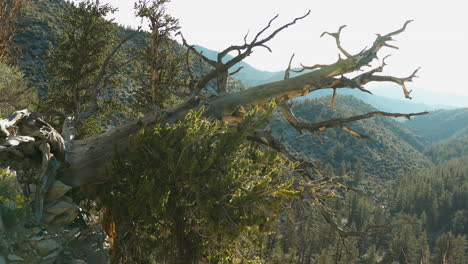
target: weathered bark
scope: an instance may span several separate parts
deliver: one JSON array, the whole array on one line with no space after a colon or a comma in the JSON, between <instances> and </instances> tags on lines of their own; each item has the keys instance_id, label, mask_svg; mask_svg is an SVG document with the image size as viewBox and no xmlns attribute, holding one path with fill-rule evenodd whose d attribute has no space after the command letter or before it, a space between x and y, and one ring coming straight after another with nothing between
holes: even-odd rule
<instances>
[{"instance_id":1,"label":"weathered bark","mask_svg":"<svg viewBox=\"0 0 468 264\"><path fill-rule=\"evenodd\" d=\"M339 41L339 33L329 34L337 38L338 48L342 51L346 58L329 65L317 65L310 67L303 67L314 71L289 79L290 64L285 75L285 80L262 85L238 92L230 93L221 92L216 97L206 100L200 97L196 96L181 104L165 110L158 110L141 120L129 122L96 137L80 140L73 140L75 119L67 119L61 136L47 124L27 111L19 111L4 121L0 120L0 127L4 137L0 133L0 151L13 151L24 142L33 141L42 157L44 175L41 176L41 190L36 198L36 212L40 218L40 213L43 193L47 190L51 180L57 178L69 185L75 187L87 184L96 184L105 182L104 173L116 150L126 150L129 136L136 133L140 128L157 124L182 120L189 111L204 108L206 117L221 119L227 122L235 122L243 119L246 109L256 106L264 106L272 100L276 101L291 124L298 130L320 131L330 127L339 127L356 136L366 137L350 129L344 124L376 116L409 117L425 113L407 114L396 114L381 112L376 112L354 117L332 120L313 124L297 121L287 104L287 100L321 89L357 88L364 92L369 92L362 85L374 81L388 81L396 83L402 86L405 97L410 98L404 83L412 80L415 76L416 71L407 78L374 75L384 70L385 62L379 67L359 75L351 79L344 77L345 74L358 71L376 58L379 50L383 47L391 47L386 42L392 40L393 36L403 32L409 22L406 22L401 29L382 36L378 35L372 46L355 55L345 52ZM283 153L287 159L294 161L294 157L285 153L282 148L258 135L253 135L257 142L262 142ZM318 197L312 197L319 207L330 219L330 214ZM80 115L78 119L86 117L98 107L94 103L92 108ZM318 175L322 174L312 163L302 169L306 173L308 168L312 168ZM224 79L223 74L219 75L215 72L211 75ZM16 145L9 143L16 140ZM21 129L15 130L15 125ZM19 136L14 132L19 130Z\"/></svg>"},{"instance_id":2,"label":"weathered bark","mask_svg":"<svg viewBox=\"0 0 468 264\"><path fill-rule=\"evenodd\" d=\"M406 22L401 29L383 36L379 35L370 48L363 51L346 59L340 59L334 64L317 66L315 71L292 78L262 85L234 93L224 93L208 101L201 101L195 97L184 103L147 117L143 120L130 122L125 125L116 128L102 135L90 139L74 141L71 148L68 152L67 159L70 164L61 174L64 182L73 186L102 181L99 177L104 172L106 164L112 157L115 148L125 149L127 142L128 136L136 132L144 125L151 125L157 122L173 122L181 119L191 110L196 110L203 106L207 109L205 115L226 120L239 120L239 108L248 108L254 106L262 106L274 99L281 101L305 95L316 90L330 88L356 88L363 89L361 86L371 81L390 81L392 80L373 74L381 71L384 65L374 70L362 74L352 79L341 77L347 73L357 71L368 64L377 57L377 52L395 35L403 32L409 22ZM412 115L394 114L387 114L387 116L400 116L409 117ZM412 79L402 79L391 77L397 80L408 81ZM374 113L364 117L368 118L378 114ZM324 124L313 127L319 130ZM380 111L379 116L386 115ZM404 90L405 96L408 91ZM331 127L331 124L324 127Z\"/></svg>"},{"instance_id":3,"label":"weathered bark","mask_svg":"<svg viewBox=\"0 0 468 264\"><path fill-rule=\"evenodd\" d=\"M62 161L65 156L65 143L61 135L51 126L38 117L36 114L26 110L13 112L7 119L0 120L0 126L5 138L0 138L0 154L4 152L10 152L25 159L26 152L21 148L29 144L27 155L40 155L42 162L41 168L38 177L39 186L37 188L36 195L34 199L34 210L36 219L39 223L42 219L45 196L50 186L55 180Z\"/></svg>"}]
</instances>

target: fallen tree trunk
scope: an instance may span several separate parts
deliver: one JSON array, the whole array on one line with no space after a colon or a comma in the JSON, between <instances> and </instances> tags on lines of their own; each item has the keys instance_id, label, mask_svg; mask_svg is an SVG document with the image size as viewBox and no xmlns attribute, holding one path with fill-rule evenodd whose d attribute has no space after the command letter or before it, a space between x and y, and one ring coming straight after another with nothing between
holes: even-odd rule
<instances>
[{"instance_id":1,"label":"fallen tree trunk","mask_svg":"<svg viewBox=\"0 0 468 264\"><path fill-rule=\"evenodd\" d=\"M289 99L305 95L320 89L334 89L336 96L336 90L343 88L354 88L371 93L363 87L366 83L376 81L386 81L396 83L402 87L405 97L410 98L410 91L406 90L405 82L412 81L417 71L405 78L399 78L388 76L375 75L383 70L385 63L385 58L381 66L360 74L353 78L346 78L346 74L359 71L377 58L377 53L384 47L394 47L386 43L394 36L404 31L410 20L398 30L382 36L378 36L371 47L362 51L355 55L351 55L342 48L339 41L339 33L327 33L337 39L338 48L347 58L339 58L337 62L329 65L316 65L309 67L303 66L303 69L310 69L314 71L296 77L261 85L242 91L231 93L221 93L213 98L205 99L196 95L183 103L168 109L156 110L141 120L133 121L110 130L98 136L82 140L73 140L74 126L73 120L67 120L61 135L56 132L52 127L35 115L26 110L18 111L8 118L0 121L0 128L3 135L0 139L0 154L6 152L15 153L20 156L23 151L22 145L32 144L36 155L41 155L43 164L41 175L43 185L38 195L43 196L50 184L51 179L56 178L73 187L77 187L86 184L97 184L105 182L104 172L116 150L124 150L127 146L129 137L143 127L157 124L182 120L190 110L197 110L204 106L206 116L223 120L227 122L238 122L244 118L245 110L257 106L262 107L272 101L282 106L288 121L298 130L320 131L330 127L336 127L344 129L354 135L360 136L343 124L376 116L388 116L408 118L425 113L405 114L395 114L382 112L372 113L353 118L326 121L319 124L309 124L295 120L294 115L283 104ZM36 197L36 212L40 218L41 204L41 197Z\"/></svg>"}]
</instances>

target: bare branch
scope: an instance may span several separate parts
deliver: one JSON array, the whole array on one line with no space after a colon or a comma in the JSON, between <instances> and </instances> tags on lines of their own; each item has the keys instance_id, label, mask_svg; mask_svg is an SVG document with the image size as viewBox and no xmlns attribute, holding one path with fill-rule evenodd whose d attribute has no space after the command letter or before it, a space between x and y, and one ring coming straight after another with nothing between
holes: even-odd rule
<instances>
[{"instance_id":1,"label":"bare branch","mask_svg":"<svg viewBox=\"0 0 468 264\"><path fill-rule=\"evenodd\" d=\"M245 43L244 45L238 46L231 46L227 48L218 54L218 62L230 52L236 50L245 50L225 64L228 65L233 65L242 60L246 57L251 54L253 48L260 46L264 47L271 51L271 49L264 44L269 41L277 35L278 33L292 25L293 25L298 21L303 19L309 15L311 11L309 10L306 14L300 17L295 18L292 22L286 24L280 27L275 30L269 35L263 39L259 40L260 37L269 27L270 29L272 22L279 16L277 15L269 21L268 25L261 30L261 31L257 33L253 40L249 43ZM245 36L244 41L247 40Z\"/></svg>"},{"instance_id":2,"label":"bare branch","mask_svg":"<svg viewBox=\"0 0 468 264\"><path fill-rule=\"evenodd\" d=\"M341 25L343 26L339 27L338 32L334 33L326 32L326 31L322 33L320 37L322 37L327 34L328 35L332 36L336 40L336 44L339 50L348 58L352 57L352 55L345 50L341 45L340 38L340 36L342 29L346 27L346 25Z\"/></svg>"},{"instance_id":3,"label":"bare branch","mask_svg":"<svg viewBox=\"0 0 468 264\"><path fill-rule=\"evenodd\" d=\"M334 87L333 92L331 103L331 108L334 108L336 101L337 92L337 88L335 88Z\"/></svg>"},{"instance_id":4,"label":"bare branch","mask_svg":"<svg viewBox=\"0 0 468 264\"><path fill-rule=\"evenodd\" d=\"M401 86L404 94L405 98L412 99L411 95L410 97L411 89L409 92L407 89L405 82L412 82L414 77L415 78L419 76L416 76L416 75L420 68L417 68L410 76L403 78L399 78L391 76L381 76L373 75L369 76L369 80L372 81L388 82L392 82L397 84Z\"/></svg>"},{"instance_id":5,"label":"bare branch","mask_svg":"<svg viewBox=\"0 0 468 264\"><path fill-rule=\"evenodd\" d=\"M250 30L249 32L249 29L244 37L244 44L247 44L247 38L249 34Z\"/></svg>"},{"instance_id":6,"label":"bare branch","mask_svg":"<svg viewBox=\"0 0 468 264\"><path fill-rule=\"evenodd\" d=\"M305 70L310 70L321 69L321 68L329 66L329 65L322 64L318 64L311 66L306 66L301 63L302 64L300 64L302 68L299 70L291 70L291 71L299 73L304 71Z\"/></svg>"},{"instance_id":7,"label":"bare branch","mask_svg":"<svg viewBox=\"0 0 468 264\"><path fill-rule=\"evenodd\" d=\"M339 180L329 177L325 174L312 162L308 160L300 160L293 156L281 142L272 136L270 132L264 131L257 131L247 139L266 146L277 151L282 158L288 163L298 163L294 170L301 175L305 181L304 187L311 190L307 194L311 196L311 199L327 222L343 237L358 237L365 238L368 236L368 232L372 229L385 227L385 225L369 225L362 231L346 231L337 223L334 211L328 206L322 197L314 189L319 189L324 188L325 185L330 184L335 187L343 189L346 191L352 191L361 194L365 193L361 190L350 187ZM308 170L310 169L315 172L319 177L318 179Z\"/></svg>"},{"instance_id":8,"label":"bare branch","mask_svg":"<svg viewBox=\"0 0 468 264\"><path fill-rule=\"evenodd\" d=\"M104 77L108 74L108 70L110 63L116 54L121 48L124 44L135 36L140 33L141 26L138 29L120 41L112 51L105 59L102 65L99 73L95 79L92 86L93 94L91 98L91 106L85 111L79 114L77 118L76 117L76 122L79 122L88 118L93 114L99 109L98 100L99 94L101 93L103 86L102 87Z\"/></svg>"},{"instance_id":9,"label":"bare branch","mask_svg":"<svg viewBox=\"0 0 468 264\"><path fill-rule=\"evenodd\" d=\"M336 127L341 128L350 133L353 134L353 132L348 131L350 128L343 128L344 124L358 121L374 117L387 117L402 118L411 119L411 117L421 115L428 114L428 112L413 113L407 114L395 113L391 113L379 111L375 111L377 112L372 112L365 114L351 117L347 118L342 118L329 120L315 123L297 122L296 126L301 129L307 130L311 132L322 131L328 128Z\"/></svg>"},{"instance_id":10,"label":"bare branch","mask_svg":"<svg viewBox=\"0 0 468 264\"><path fill-rule=\"evenodd\" d=\"M332 128L340 128L354 136L361 138L369 138L368 136L360 134L360 133L345 125L345 124L354 122L374 117L382 116L400 118L404 118L409 119L413 116L423 115L429 112L413 113L407 114L393 113L389 113L380 111L372 112L366 114L345 118L334 119L315 123L311 123L298 121L289 108L284 107L286 106L281 106L281 109L287 120L294 128L298 131L306 130L310 132L324 131L325 129Z\"/></svg>"},{"instance_id":11,"label":"bare branch","mask_svg":"<svg viewBox=\"0 0 468 264\"><path fill-rule=\"evenodd\" d=\"M290 78L291 65L294 57L296 55L293 53L289 61L289 63L287 69L285 71L284 80L286 80Z\"/></svg>"},{"instance_id":12,"label":"bare branch","mask_svg":"<svg viewBox=\"0 0 468 264\"><path fill-rule=\"evenodd\" d=\"M181 36L183 43L183 45L193 52L198 56L204 61L210 65L214 67L216 67L216 61L210 59L204 55L203 54L202 52L197 51L194 47L194 45L189 45L181 32L178 32L176 35L176 36L179 35Z\"/></svg>"},{"instance_id":13,"label":"bare branch","mask_svg":"<svg viewBox=\"0 0 468 264\"><path fill-rule=\"evenodd\" d=\"M231 76L236 74L241 71L244 67L242 66L240 67L236 70L235 71L230 73Z\"/></svg>"},{"instance_id":14,"label":"bare branch","mask_svg":"<svg viewBox=\"0 0 468 264\"><path fill-rule=\"evenodd\" d=\"M247 34L244 38L244 45L234 45L227 48L218 54L217 61L211 60L206 57L202 54L194 49L193 46L188 45L182 34L179 31L178 35L181 35L184 46L192 50L206 62L215 68L199 80L195 90L197 94L201 90L206 86L208 82L217 77L218 92L222 93L227 90L227 77L229 69L250 55L255 47L261 47L265 48L271 52L271 48L265 44L283 30L294 24L298 21L305 18L310 14L310 9L305 15L296 18L291 22L284 25L278 28L265 38L259 39L264 32L271 27L272 23L279 16L277 15L271 19L267 25L259 32L255 36L253 40L249 43L247 41ZM236 50L239 54L226 62L221 61L228 53Z\"/></svg>"}]
</instances>

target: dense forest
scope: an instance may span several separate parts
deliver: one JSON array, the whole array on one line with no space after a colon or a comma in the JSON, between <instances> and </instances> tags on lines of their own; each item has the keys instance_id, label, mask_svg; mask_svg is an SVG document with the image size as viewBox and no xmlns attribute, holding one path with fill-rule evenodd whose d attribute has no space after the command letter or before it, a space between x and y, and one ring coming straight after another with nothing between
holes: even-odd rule
<instances>
[{"instance_id":1,"label":"dense forest","mask_svg":"<svg viewBox=\"0 0 468 264\"><path fill-rule=\"evenodd\" d=\"M364 263L468 264L468 109L437 110L429 113L395 114L378 111L377 105L393 112L396 104L381 97L374 101L363 85L372 81L390 81L403 86L403 96L410 97L404 83L412 79L416 72L406 79L377 75L386 64L352 79L343 78L343 73L353 72L368 64L393 36L403 32L409 21L399 30L379 36L371 48L353 56L340 47L340 33L331 33L344 57L335 64L291 69L291 62L284 73L269 76L241 61L257 47L267 47L267 41L309 14L304 15L262 37L275 18L251 41L244 37L244 44L216 52L194 45L184 38L177 19L168 14L165 6L170 0L137 0L134 14L148 25L148 31L127 28L105 19L116 8L93 0L74 3L63 0L0 0L0 191L0 263L113 263L289 263L293 264ZM425 106L407 103L400 112L421 110ZM353 88L350 94L335 94L342 88ZM324 92L315 86L334 91L332 96ZM397 121L401 117L412 120Z\"/></svg>"}]
</instances>

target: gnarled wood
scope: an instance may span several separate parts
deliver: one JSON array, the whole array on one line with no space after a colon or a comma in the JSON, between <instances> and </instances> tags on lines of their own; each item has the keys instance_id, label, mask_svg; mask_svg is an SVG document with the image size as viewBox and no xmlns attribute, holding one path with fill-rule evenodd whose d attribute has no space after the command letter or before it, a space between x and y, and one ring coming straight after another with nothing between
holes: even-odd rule
<instances>
[{"instance_id":1,"label":"gnarled wood","mask_svg":"<svg viewBox=\"0 0 468 264\"><path fill-rule=\"evenodd\" d=\"M276 100L290 123L298 130L319 131L333 127L341 128L358 137L366 137L346 126L347 123L378 116L402 117L407 118L426 113L398 114L382 112L375 112L353 117L325 121L311 124L297 120L286 102L289 99L301 96L320 89L356 88L369 93L362 85L374 81L391 81L403 86L405 97L409 98L409 93L406 89L405 82L411 81L416 72L406 78L375 75L383 70L384 63L379 67L351 79L344 77L345 74L358 71L375 59L382 47L395 47L386 43L394 36L404 31L409 21L401 28L384 36L379 35L371 47L353 55L343 52L346 58L329 65L318 64L312 67L314 71L289 79L290 63L285 76L285 80L261 85L234 93L225 93L221 87L219 95L208 100L195 96L183 103L169 109L159 110L139 121L133 121L113 129L99 136L82 140L73 140L75 120L68 119L60 136L53 128L38 117L26 110L16 112L4 121L0 121L0 150L10 148L5 145L12 133L15 136L30 137L42 156L41 186L36 199L36 213L39 219L42 212L43 197L53 179L58 178L65 183L74 187L86 184L106 182L103 175L116 150L126 150L129 136L136 133L140 128L166 122L173 122L183 119L190 110L197 110L204 106L206 116L231 122L235 122L243 118L242 112L254 106L264 106L272 100ZM220 53L217 60L210 63L218 63L229 51L238 50L239 54L236 59L223 64L222 70L216 69L205 76L206 80L216 78L222 78L228 69L250 54L253 47L262 46L283 29L308 15L307 14L278 29L263 40L258 40L259 36L270 27L271 23L256 35L253 41L240 46L233 46ZM303 163L303 173L310 182L314 179L308 171L309 167L322 178L326 178L317 167L310 163ZM312 197L314 202L323 212L327 219L332 219L332 212L328 212L326 207L319 197ZM276 149L281 152L291 161L295 161L294 157L286 152L278 145ZM255 134L257 141L272 144L272 139L265 141L260 134ZM91 114L98 105L94 104L89 110ZM86 110L80 118L89 117ZM19 140L17 146L27 142ZM339 33L337 33L337 44L341 47L338 41ZM342 235L347 235L345 231L341 229Z\"/></svg>"},{"instance_id":2,"label":"gnarled wood","mask_svg":"<svg viewBox=\"0 0 468 264\"><path fill-rule=\"evenodd\" d=\"M206 86L208 82L215 78L217 79L217 88L219 94L224 94L227 90L229 71L230 68L250 55L255 47L261 47L265 48L271 52L271 49L265 44L273 38L280 32L285 29L308 16L311 11L309 10L305 15L296 18L292 21L276 29L270 34L262 39L260 39L264 32L270 28L272 24L278 17L278 15L272 18L264 28L256 34L252 41L248 42L247 41L248 32L245 36L243 45L234 45L227 48L219 53L216 60L212 60L203 55L203 53L196 50L193 45L189 45L181 33L177 34L181 36L183 44L188 48L188 50L193 52L204 61L214 68L214 69L200 79L196 81L195 93L197 94ZM230 52L237 50L238 54L227 62L223 62L223 58ZM233 72L232 74L238 73L242 67Z\"/></svg>"}]
</instances>

